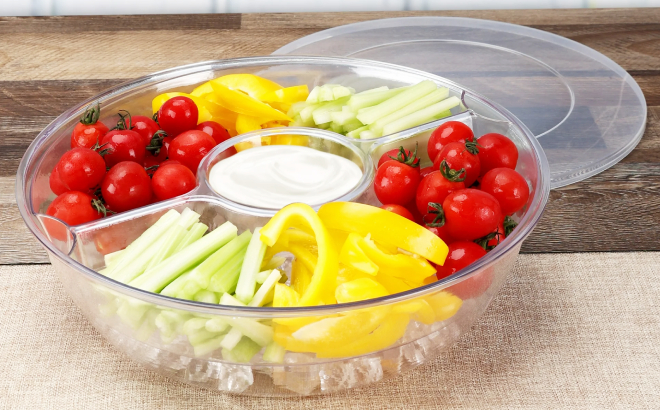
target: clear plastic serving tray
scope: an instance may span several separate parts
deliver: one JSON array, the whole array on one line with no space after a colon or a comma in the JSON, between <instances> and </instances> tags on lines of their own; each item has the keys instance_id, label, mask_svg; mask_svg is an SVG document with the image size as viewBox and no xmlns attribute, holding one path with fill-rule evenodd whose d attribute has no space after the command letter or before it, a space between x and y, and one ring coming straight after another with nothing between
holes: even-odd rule
<instances>
[{"instance_id":1,"label":"clear plastic serving tray","mask_svg":"<svg viewBox=\"0 0 660 410\"><path fill-rule=\"evenodd\" d=\"M16 189L18 207L28 227L45 248L67 291L91 322L112 344L135 360L164 375L199 386L233 393L270 396L321 394L369 384L398 374L431 359L450 346L477 320L501 286L512 267L523 241L532 231L543 211L549 192L549 169L542 150L530 131L510 113L480 95L465 90L460 85L428 73L385 63L345 58L283 56L250 58L207 62L167 70L120 85L66 111L41 132L26 152L18 171ZM264 308L215 305L176 299L143 291L112 280L95 271L103 267L103 255L121 249L135 239L168 210L189 207L201 214L201 221L212 229L229 220L242 232L264 224L276 211L237 204L215 193L206 179L212 166L226 157L226 150L238 142L248 143L256 150L277 135L305 135L308 147L342 156L356 163L363 171L363 178L354 190L337 199L379 205L372 188L375 161L387 150L403 145L407 148L424 147L432 130L447 120L463 121L472 127L477 137L490 132L504 133L516 143L520 153L517 170L528 180L531 190L529 202L516 217L519 227L496 248L473 265L443 280L406 292L366 301L337 305L291 308ZM70 227L44 213L53 196L47 179L59 157L68 150L71 131L89 103L98 101L102 107L102 121L108 124L116 123L118 109L126 109L135 114L151 113L151 98L166 91L189 91L202 82L230 73L253 73L287 86L306 84L310 87L326 83L349 85L360 91L382 85L393 86L409 85L427 79L449 88L451 94L461 98L465 108L448 118L370 141L353 140L325 130L302 128L277 128L258 131L236 137L215 147L200 164L197 174L198 187L186 195L78 226ZM385 346L374 345L359 354L345 357L320 358L311 353L286 351L283 362L273 363L263 360L262 351L246 363L226 357L219 348L195 349L177 327L188 319L239 318L259 321L267 325L285 318L305 318L312 321L331 314L349 315L423 299L432 302L447 295L445 289L460 283L486 277L491 282L487 291L480 296L462 301L459 310L451 317L443 317L441 304L432 324L412 318L406 321L403 336ZM430 162L424 151L420 150L424 167Z\"/></svg>"}]
</instances>

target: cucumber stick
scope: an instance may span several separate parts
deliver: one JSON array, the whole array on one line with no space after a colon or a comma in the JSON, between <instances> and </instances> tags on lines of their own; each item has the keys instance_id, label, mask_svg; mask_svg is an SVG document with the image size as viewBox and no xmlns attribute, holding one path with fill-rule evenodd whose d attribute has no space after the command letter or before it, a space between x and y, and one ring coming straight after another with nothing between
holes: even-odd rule
<instances>
[{"instance_id":1,"label":"cucumber stick","mask_svg":"<svg viewBox=\"0 0 660 410\"><path fill-rule=\"evenodd\" d=\"M163 244L156 252L156 253L147 266L147 270L155 266L173 254L180 243L194 224L198 222L200 215L186 208L182 213L177 223L168 230L166 234L166 238Z\"/></svg>"},{"instance_id":2,"label":"cucumber stick","mask_svg":"<svg viewBox=\"0 0 660 410\"><path fill-rule=\"evenodd\" d=\"M285 352L285 348L281 346L275 342L271 342L265 349L263 355L263 359L268 362L275 363L283 363L284 359Z\"/></svg>"},{"instance_id":3,"label":"cucumber stick","mask_svg":"<svg viewBox=\"0 0 660 410\"><path fill-rule=\"evenodd\" d=\"M370 124L383 117L403 108L437 89L437 85L433 82L429 80L425 80L409 88L397 95L382 102L371 109L365 112L358 114L357 117L363 124Z\"/></svg>"},{"instance_id":4,"label":"cucumber stick","mask_svg":"<svg viewBox=\"0 0 660 410\"><path fill-rule=\"evenodd\" d=\"M236 345L233 349L222 349L222 355L224 360L241 363L247 363L261 350L261 346L254 342L248 338L243 337Z\"/></svg>"},{"instance_id":5,"label":"cucumber stick","mask_svg":"<svg viewBox=\"0 0 660 410\"><path fill-rule=\"evenodd\" d=\"M232 258L229 262L221 267L219 271L214 274L209 284L208 290L219 293L233 293L236 288L243 261L245 257L246 251L244 250Z\"/></svg>"},{"instance_id":6,"label":"cucumber stick","mask_svg":"<svg viewBox=\"0 0 660 410\"><path fill-rule=\"evenodd\" d=\"M386 135L392 134L433 120L437 116L448 110L457 106L461 103L457 97L453 96L408 115L390 123L384 126L383 130L383 134Z\"/></svg>"},{"instance_id":7,"label":"cucumber stick","mask_svg":"<svg viewBox=\"0 0 660 410\"><path fill-rule=\"evenodd\" d=\"M246 248L252 236L252 235L248 229L240 235L232 240L226 245L219 249L194 269L191 275L191 279L197 283L201 289L207 289L212 277L218 270L232 259L236 255Z\"/></svg>"},{"instance_id":8,"label":"cucumber stick","mask_svg":"<svg viewBox=\"0 0 660 410\"><path fill-rule=\"evenodd\" d=\"M174 252L175 253L193 243L199 239L205 234L208 229L207 225L198 222L193 225L189 230L181 241L176 248Z\"/></svg>"},{"instance_id":9,"label":"cucumber stick","mask_svg":"<svg viewBox=\"0 0 660 410\"><path fill-rule=\"evenodd\" d=\"M400 109L375 121L370 127L370 130L382 133L384 126L394 121L441 101L448 97L450 91L446 88L439 88L423 97Z\"/></svg>"},{"instance_id":10,"label":"cucumber stick","mask_svg":"<svg viewBox=\"0 0 660 410\"><path fill-rule=\"evenodd\" d=\"M250 302L254 295L256 283L256 275L259 271L266 251L267 246L260 240L260 227L255 229L248 245L246 254L244 259L236 288L235 296L240 301L246 304Z\"/></svg>"},{"instance_id":11,"label":"cucumber stick","mask_svg":"<svg viewBox=\"0 0 660 410\"><path fill-rule=\"evenodd\" d=\"M208 258L211 254L237 236L237 227L229 222L225 223L197 241L184 249L166 259L156 266L148 270L142 275L129 283L133 287L152 292L159 292L166 286L190 268Z\"/></svg>"},{"instance_id":12,"label":"cucumber stick","mask_svg":"<svg viewBox=\"0 0 660 410\"><path fill-rule=\"evenodd\" d=\"M405 91L409 87L401 87L393 89L381 91L363 92L352 96L348 103L349 108L354 112L356 112L360 109L372 106L379 104Z\"/></svg>"},{"instance_id":13,"label":"cucumber stick","mask_svg":"<svg viewBox=\"0 0 660 410\"><path fill-rule=\"evenodd\" d=\"M273 295L275 284L278 283L282 275L277 269L273 269L255 294L251 301L248 304L248 306L256 307L260 307L265 305L273 300Z\"/></svg>"}]
</instances>

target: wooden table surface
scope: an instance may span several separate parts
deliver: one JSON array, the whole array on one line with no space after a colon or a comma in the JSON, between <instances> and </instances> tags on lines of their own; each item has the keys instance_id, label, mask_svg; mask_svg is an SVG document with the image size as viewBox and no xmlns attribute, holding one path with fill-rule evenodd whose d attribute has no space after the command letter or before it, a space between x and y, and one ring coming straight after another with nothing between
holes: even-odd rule
<instances>
[{"instance_id":1,"label":"wooden table surface","mask_svg":"<svg viewBox=\"0 0 660 410\"><path fill-rule=\"evenodd\" d=\"M490 19L529 26L567 37L605 54L629 72L642 87L648 106L648 120L645 135L635 150L617 165L595 177L551 192L547 209L539 225L523 246L523 252L576 252L660 250L660 230L656 228L660 217L660 142L660 9L610 9L576 10L510 10L490 11L246 14L159 16L0 17L0 264L28 264L49 263L45 252L30 235L18 212L14 196L15 173L21 157L30 143L45 126L68 107L120 82L156 71L198 61L269 54L287 43L320 30L354 22L390 17L430 15L457 16Z\"/></svg>"}]
</instances>

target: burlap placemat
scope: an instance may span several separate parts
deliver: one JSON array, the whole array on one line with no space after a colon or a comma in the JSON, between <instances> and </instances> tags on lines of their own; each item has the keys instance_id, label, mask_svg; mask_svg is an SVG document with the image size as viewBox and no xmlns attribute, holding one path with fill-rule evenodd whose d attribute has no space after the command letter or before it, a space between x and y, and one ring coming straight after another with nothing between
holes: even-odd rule
<instances>
[{"instance_id":1,"label":"burlap placemat","mask_svg":"<svg viewBox=\"0 0 660 410\"><path fill-rule=\"evenodd\" d=\"M569 254L523 255L502 291L475 327L446 355L425 366L390 381L336 395L299 399L248 398L207 391L170 381L135 364L106 343L86 321L64 292L50 265L0 267L0 407L15 409L134 409L155 408L178 409L201 408L246 409L348 408L363 409L408 408L479 409L508 408L617 408L660 409L660 253L617 253L613 254Z\"/></svg>"}]
</instances>

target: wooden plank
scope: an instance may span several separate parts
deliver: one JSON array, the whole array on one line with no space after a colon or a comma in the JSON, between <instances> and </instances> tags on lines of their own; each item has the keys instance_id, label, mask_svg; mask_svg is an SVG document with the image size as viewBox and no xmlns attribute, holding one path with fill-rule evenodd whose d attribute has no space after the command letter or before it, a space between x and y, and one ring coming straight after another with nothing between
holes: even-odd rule
<instances>
[{"instance_id":1,"label":"wooden plank","mask_svg":"<svg viewBox=\"0 0 660 410\"><path fill-rule=\"evenodd\" d=\"M136 30L143 31L164 30L175 27L179 30L204 30L237 29L241 28L241 14L229 14L183 15L132 15L110 16L54 16L0 17L0 34L15 33L74 33L100 31L107 31L111 32Z\"/></svg>"}]
</instances>

